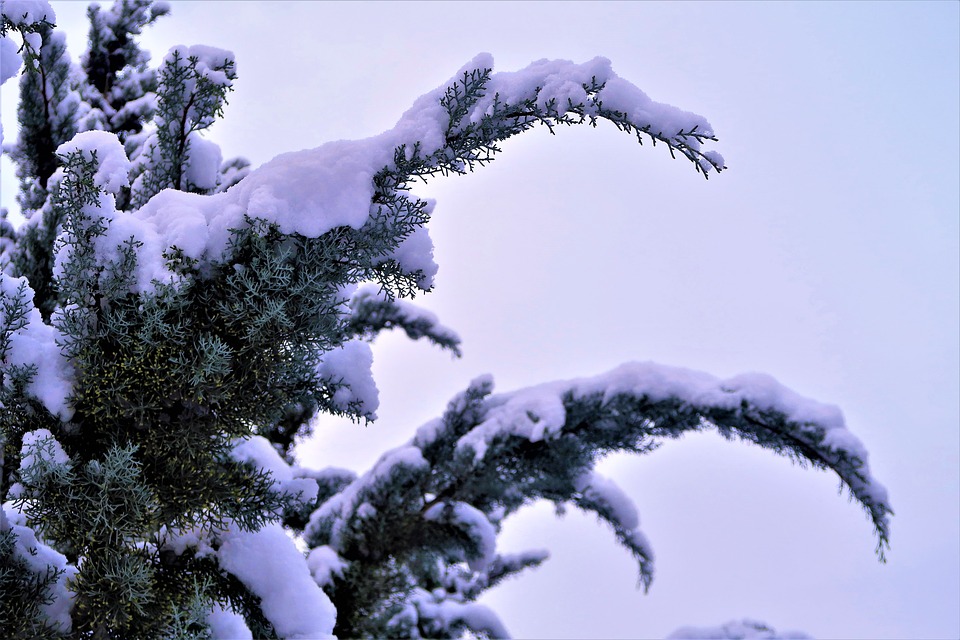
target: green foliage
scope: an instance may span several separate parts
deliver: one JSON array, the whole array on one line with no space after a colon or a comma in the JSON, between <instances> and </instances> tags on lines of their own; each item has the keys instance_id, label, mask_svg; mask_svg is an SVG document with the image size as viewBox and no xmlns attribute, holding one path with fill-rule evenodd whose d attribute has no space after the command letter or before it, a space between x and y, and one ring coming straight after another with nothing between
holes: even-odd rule
<instances>
[{"instance_id":1,"label":"green foliage","mask_svg":"<svg viewBox=\"0 0 960 640\"><path fill-rule=\"evenodd\" d=\"M90 24L87 49L81 59L84 76L81 91L89 109L81 118L81 130L104 130L116 133L122 142L141 131L144 124L152 118L155 104L148 95L156 90L156 72L148 67L149 55L139 47L134 37L170 10L166 5L153 5L152 0L124 0L116 3L106 12L97 4L88 6L87 14Z\"/></svg>"},{"instance_id":2,"label":"green foliage","mask_svg":"<svg viewBox=\"0 0 960 640\"><path fill-rule=\"evenodd\" d=\"M161 97L156 115L156 137L147 141L143 152L149 161L139 164L141 170L132 187L132 206L139 207L146 203L153 195L166 188L202 193L207 190L185 179L184 173L189 162L192 135L210 127L223 112L227 92L232 90L232 82L237 77L233 60L226 58L211 67L202 62L199 57L176 47L168 55L158 74L157 91Z\"/></svg>"}]
</instances>

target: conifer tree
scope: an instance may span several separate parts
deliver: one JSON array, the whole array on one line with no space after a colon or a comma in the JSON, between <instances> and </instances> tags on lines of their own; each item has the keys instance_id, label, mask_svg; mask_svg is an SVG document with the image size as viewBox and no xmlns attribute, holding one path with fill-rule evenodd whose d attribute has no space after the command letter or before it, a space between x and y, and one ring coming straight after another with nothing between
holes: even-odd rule
<instances>
[{"instance_id":1,"label":"conifer tree","mask_svg":"<svg viewBox=\"0 0 960 640\"><path fill-rule=\"evenodd\" d=\"M365 141L336 143L276 158L253 172L242 159L222 163L219 148L201 135L220 115L236 76L232 53L206 46L174 46L153 72L134 38L167 10L144 0L120 0L110 10L90 9L89 45L81 66L71 66L49 5L35 0L2 0L0 36L19 34L23 58L21 133L14 151L28 223L18 232L1 226L4 273L0 275L0 621L13 637L174 638L459 637L465 633L500 638L508 633L493 612L475 601L485 590L546 560L545 552L499 555L495 543L504 518L538 499L595 513L637 561L640 585L652 583L653 555L629 498L593 468L609 452L647 453L661 440L708 428L835 473L875 526L881 559L888 542L890 508L884 489L870 476L866 452L836 410L801 397L764 376L724 379L659 365L629 364L597 377L495 395L490 377L478 378L406 445L387 453L366 473L298 466L294 447L318 412L373 421L377 407L368 342L394 327L459 355L459 338L435 317L404 299L432 289L435 270L427 227L433 205L410 192L416 181L440 174L464 174L493 160L502 141L537 126L593 125L602 120L687 160L704 176L724 168L722 156L702 147L716 138L705 119L650 100L600 58L583 64L542 60L515 74L495 74L486 54L469 61L446 85L420 98L391 131Z\"/></svg>"}]
</instances>

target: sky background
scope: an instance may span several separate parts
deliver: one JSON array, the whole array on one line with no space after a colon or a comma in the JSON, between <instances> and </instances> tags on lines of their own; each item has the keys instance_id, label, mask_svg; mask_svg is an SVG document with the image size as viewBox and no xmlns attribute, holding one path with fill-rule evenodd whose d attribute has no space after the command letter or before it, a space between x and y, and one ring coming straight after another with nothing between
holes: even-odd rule
<instances>
[{"instance_id":1,"label":"sky background","mask_svg":"<svg viewBox=\"0 0 960 640\"><path fill-rule=\"evenodd\" d=\"M636 590L636 567L605 526L570 510L561 520L545 505L534 506L507 522L500 549L549 548L553 559L485 596L516 637L660 638L682 625L710 626L745 616L821 638L960 638L960 336L960 3L465 3L174 2L172 11L141 38L157 60L174 44L209 44L236 52L239 77L223 120L209 134L229 157L242 154L258 166L275 155L337 139L369 137L391 127L415 98L444 82L479 51L492 52L498 70L514 70L540 58L611 58L615 70L658 100L702 114L715 126L729 170L705 182L690 165L608 127L532 131L506 143L498 161L472 175L438 180L414 191L439 200L431 227L440 269L434 293L417 299L462 335L465 353L461 360L401 337L384 337L375 348L375 373L381 392L380 420L369 427L325 420L301 451L304 464L367 469L384 450L404 442L475 376L490 372L501 390L604 372L625 361L650 360L727 376L749 371L767 372L804 395L842 406L850 427L869 447L873 472L888 487L895 510L888 564L877 562L871 527L862 511L837 492L837 478L711 434L688 437L644 457L614 457L599 467L633 497L657 556L657 575L649 595ZM85 43L84 2L53 2L75 60ZM7 143L15 138L16 83L9 81L0 97ZM16 192L10 164L4 159L1 201L11 207Z\"/></svg>"}]
</instances>

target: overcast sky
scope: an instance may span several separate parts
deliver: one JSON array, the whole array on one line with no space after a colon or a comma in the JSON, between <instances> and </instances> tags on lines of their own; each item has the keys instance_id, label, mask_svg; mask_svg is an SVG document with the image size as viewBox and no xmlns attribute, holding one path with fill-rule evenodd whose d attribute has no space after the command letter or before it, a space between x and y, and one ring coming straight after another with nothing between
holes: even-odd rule
<instances>
[{"instance_id":1,"label":"overcast sky","mask_svg":"<svg viewBox=\"0 0 960 640\"><path fill-rule=\"evenodd\" d=\"M304 463L365 469L387 448L401 444L475 376L490 372L501 390L606 371L627 360L651 360L725 375L763 371L805 395L842 406L852 430L869 446L874 475L888 486L895 511L888 564L877 563L870 524L860 509L838 494L835 477L712 435L689 437L642 458L613 458L600 466L634 498L657 555L657 576L648 596L636 590L636 569L605 526L573 512L558 521L548 507L536 506L507 522L503 549L549 548L554 556L544 566L493 591L486 599L517 637L662 637L681 625L713 625L744 616L825 638L957 638L960 633L960 135L960 3L811 3L286 3L181 2L142 38L157 60L173 44L210 44L235 51L240 75L224 120L209 133L228 157L242 154L257 166L278 153L376 134L392 125L417 96L441 84L480 50L492 53L499 70L512 70L544 57L583 61L600 54L653 98L708 117L730 170L705 182L688 164L607 127L531 132L507 143L499 160L474 175L444 179L416 191L439 199L431 229L440 268L435 292L419 299L464 338L465 356L457 362L425 345L387 337L375 349L381 420L369 427L325 421L303 453ZM85 43L82 2L54 3L75 59ZM15 80L3 87L2 114L8 143L15 138ZM3 205L13 204L12 167L4 160Z\"/></svg>"}]
</instances>

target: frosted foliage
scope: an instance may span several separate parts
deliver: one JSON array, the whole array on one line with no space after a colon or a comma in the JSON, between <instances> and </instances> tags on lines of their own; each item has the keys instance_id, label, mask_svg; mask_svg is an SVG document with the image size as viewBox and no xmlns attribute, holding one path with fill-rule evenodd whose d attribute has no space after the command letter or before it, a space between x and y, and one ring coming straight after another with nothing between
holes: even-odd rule
<instances>
[{"instance_id":1,"label":"frosted foliage","mask_svg":"<svg viewBox=\"0 0 960 640\"><path fill-rule=\"evenodd\" d=\"M336 409L365 416L372 420L376 418L376 411L379 405L379 393L372 375L373 354L369 344L358 340L349 342L324 354L323 359L317 370L320 377L338 385L333 397L333 405Z\"/></svg>"},{"instance_id":2,"label":"frosted foliage","mask_svg":"<svg viewBox=\"0 0 960 640\"><path fill-rule=\"evenodd\" d=\"M798 632L778 632L761 622L746 619L739 621L732 621L717 627L684 627L675 631L668 636L668 640L812 640L811 636Z\"/></svg>"},{"instance_id":3,"label":"frosted foliage","mask_svg":"<svg viewBox=\"0 0 960 640\"><path fill-rule=\"evenodd\" d=\"M330 600L313 579L304 557L279 524L269 524L255 532L245 532L233 527L223 535L223 541L218 553L221 567L238 578L250 591L261 599L261 610L280 636L292 640L311 640L332 637L337 612Z\"/></svg>"},{"instance_id":4,"label":"frosted foliage","mask_svg":"<svg viewBox=\"0 0 960 640\"><path fill-rule=\"evenodd\" d=\"M210 636L211 640L253 640L252 633L246 624L244 618L240 615L231 611L225 610L219 606L215 606L208 616L206 621L210 632Z\"/></svg>"},{"instance_id":5,"label":"frosted foliage","mask_svg":"<svg viewBox=\"0 0 960 640\"><path fill-rule=\"evenodd\" d=\"M4 300L18 300L28 307L24 324L9 334L9 347L5 353L0 354L0 371L6 371L10 366L35 367L36 372L26 389L29 394L38 400L52 413L64 420L69 420L74 412L67 401L72 389L72 371L67 359L61 354L58 343L63 338L58 330L42 321L41 313L32 306L33 292L27 284L26 278L16 278L0 273L0 293Z\"/></svg>"},{"instance_id":6,"label":"frosted foliage","mask_svg":"<svg viewBox=\"0 0 960 640\"><path fill-rule=\"evenodd\" d=\"M51 23L56 23L56 15L49 3L45 0L0 0L0 15L16 25L28 25L46 20Z\"/></svg>"},{"instance_id":7,"label":"frosted foliage","mask_svg":"<svg viewBox=\"0 0 960 640\"><path fill-rule=\"evenodd\" d=\"M123 146L115 134L104 131L89 131L77 134L74 138L58 147L57 154L63 157L70 153L80 152L85 160L91 160L95 155L97 162L97 168L93 177L95 185L99 188L108 193L116 194L124 187L130 186L128 176L131 166Z\"/></svg>"},{"instance_id":8,"label":"frosted foliage","mask_svg":"<svg viewBox=\"0 0 960 640\"><path fill-rule=\"evenodd\" d=\"M49 588L50 600L41 605L41 610L52 627L63 632L70 632L72 625L70 614L74 597L67 584L77 573L76 568L68 564L66 557L54 549L40 542L34 531L25 524L19 514L8 512L4 506L4 512L0 516L0 525L9 525L16 537L13 553L26 563L31 572L43 575L50 569L63 572Z\"/></svg>"}]
</instances>

